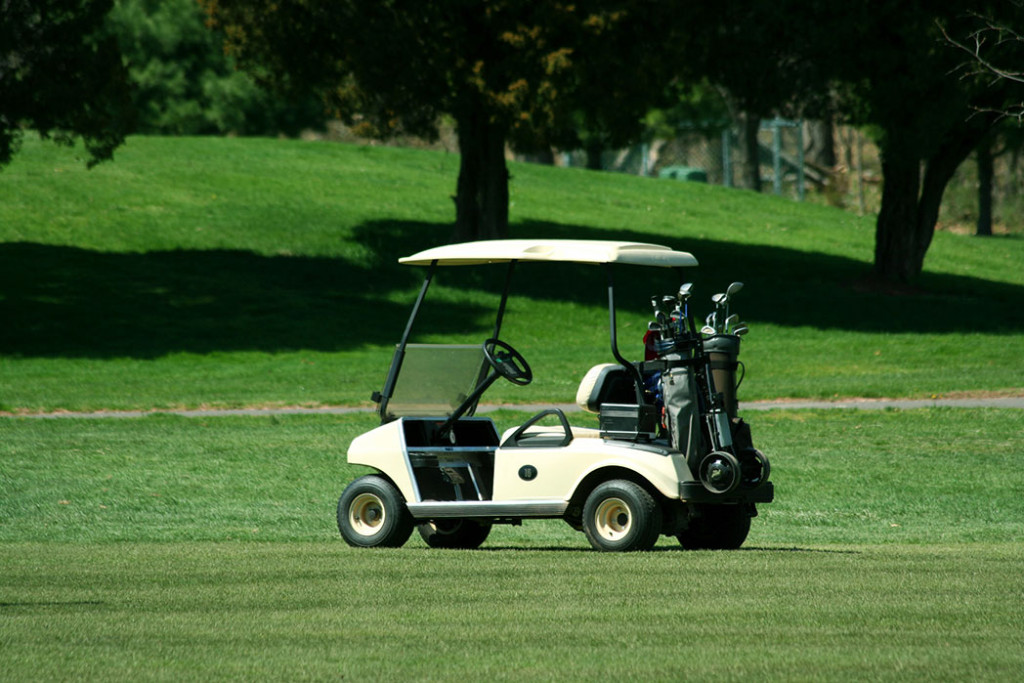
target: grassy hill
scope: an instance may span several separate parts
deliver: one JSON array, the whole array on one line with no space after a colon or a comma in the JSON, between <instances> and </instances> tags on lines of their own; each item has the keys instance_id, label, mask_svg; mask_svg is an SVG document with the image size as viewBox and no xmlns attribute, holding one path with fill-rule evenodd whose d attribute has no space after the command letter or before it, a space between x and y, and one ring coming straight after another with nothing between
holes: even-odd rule
<instances>
[{"instance_id":1,"label":"grassy hill","mask_svg":"<svg viewBox=\"0 0 1024 683\"><path fill-rule=\"evenodd\" d=\"M423 273L396 263L398 257L448 240L458 157L440 152L262 139L132 138L112 162L87 172L76 151L30 140L0 178L0 410L37 410L300 404L359 404L379 387ZM1024 240L1017 236L984 239L937 233L918 290L891 294L860 286L873 251L873 220L832 209L718 187L579 170L512 164L511 236L629 239L662 243L694 253L702 264L693 272L698 313L710 312L710 296L735 279L746 283L734 307L752 326L741 356L748 368L740 398L867 396L928 396L960 392L1019 391L1024 385ZM490 401L571 401L576 383L590 365L608 360L603 274L596 268L522 267L503 336L527 356L539 378L530 388L494 387ZM419 338L477 342L488 336L497 297L497 273L442 273ZM621 303L620 340L627 355L638 356L651 295L673 292L675 282L630 271Z\"/></svg>"}]
</instances>

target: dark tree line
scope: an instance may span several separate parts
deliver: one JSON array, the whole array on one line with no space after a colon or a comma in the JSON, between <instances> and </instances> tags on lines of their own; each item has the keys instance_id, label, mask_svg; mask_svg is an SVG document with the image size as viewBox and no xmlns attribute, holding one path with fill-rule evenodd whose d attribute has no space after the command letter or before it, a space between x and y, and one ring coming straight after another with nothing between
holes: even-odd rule
<instances>
[{"instance_id":1,"label":"dark tree line","mask_svg":"<svg viewBox=\"0 0 1024 683\"><path fill-rule=\"evenodd\" d=\"M1018 37L1024 11L1017 0L964 0L958 3L919 3L900 0L720 0L714 3L608 0L431 0L200 0L210 26L221 33L229 54L256 82L272 87L293 102L315 95L334 114L381 138L401 132L433 137L443 115L455 121L462 160L456 190L455 239L503 238L508 230L508 176L505 147L527 152L551 148L598 150L637 139L644 114L655 107L669 107L690 84L708 84L727 92L731 107L755 127L759 117L783 114L841 120L873 130L881 151L884 187L876 231L874 273L879 279L908 282L919 276L934 232L943 192L956 168L1024 98L1019 66L1024 64L1024 41L990 39L996 29ZM0 4L0 165L9 160L18 131L27 126L46 134L83 137L95 161L109 156L131 125L130 69L139 67L120 58L117 42L100 28L111 0L8 0ZM154 5L150 0L123 0L121 5ZM1000 65L1001 74L978 65Z\"/></svg>"},{"instance_id":2,"label":"dark tree line","mask_svg":"<svg viewBox=\"0 0 1024 683\"><path fill-rule=\"evenodd\" d=\"M83 139L91 165L110 158L134 123L127 70L122 62L117 42L102 31L113 0L3 0L0 4L0 168L11 161L24 127L35 129L43 137L69 143L74 136Z\"/></svg>"}]
</instances>

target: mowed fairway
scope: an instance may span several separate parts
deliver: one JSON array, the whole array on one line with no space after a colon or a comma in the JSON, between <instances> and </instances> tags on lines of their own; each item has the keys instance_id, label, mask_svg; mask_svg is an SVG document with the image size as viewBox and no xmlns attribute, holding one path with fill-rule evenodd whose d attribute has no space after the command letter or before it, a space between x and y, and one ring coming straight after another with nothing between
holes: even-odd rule
<instances>
[{"instance_id":1,"label":"mowed fairway","mask_svg":"<svg viewBox=\"0 0 1024 683\"><path fill-rule=\"evenodd\" d=\"M604 555L576 548L433 551L419 547L367 552L350 551L339 540L310 543L187 543L111 545L17 545L5 547L1 636L8 680L101 679L206 679L215 678L393 680L643 679L826 680L1014 680L1024 666L1020 567L1024 554L1019 544L933 547L893 546L766 548L717 553L668 550L639 555Z\"/></svg>"},{"instance_id":2,"label":"mowed fairway","mask_svg":"<svg viewBox=\"0 0 1024 683\"><path fill-rule=\"evenodd\" d=\"M371 414L109 418L24 417L32 413L213 407L364 405L381 384L423 273L396 260L449 238L458 158L452 154L280 140L132 138L113 162L86 172L77 152L28 139L0 183L0 681L55 680L1021 680L1024 665L1024 410L767 411L749 414L755 443L771 457L777 501L761 507L743 550L688 553L667 537L651 553L610 555L593 552L582 535L556 519L496 528L480 551L431 551L416 534L401 550L354 550L343 544L335 524L337 496L362 470L344 463L349 442L378 423ZM1024 241L1016 234L987 240L937 233L917 288L883 291L862 282L872 257L872 218L709 185L513 164L510 236L617 239L662 243L695 252L700 318L713 294L734 279L747 283L734 305L752 327L741 352L747 369L740 399L1021 395L1024 390ZM523 264L501 336L525 353L538 377L529 388L495 385L484 402L564 403L590 365L609 360L605 280L599 269L533 270ZM491 334L500 277L454 269L434 284L416 340L479 343ZM624 278L618 331L629 358L641 352L651 295L673 292L679 283ZM498 429L524 423L526 412L497 411Z\"/></svg>"},{"instance_id":3,"label":"mowed fairway","mask_svg":"<svg viewBox=\"0 0 1024 683\"><path fill-rule=\"evenodd\" d=\"M777 411L751 416L758 441L773 459L778 501L763 507L743 551L687 552L665 538L651 554L605 555L590 550L583 536L557 520L497 528L480 551L431 551L416 536L398 550L351 550L334 528L334 503L345 481L360 473L341 457L349 439L374 423L368 415L82 420L5 419L0 447L0 640L4 679L540 679L1009 680L1024 670L1024 500L1024 444L1020 411L923 409L910 411ZM526 419L523 413L501 412L495 417L501 427Z\"/></svg>"}]
</instances>

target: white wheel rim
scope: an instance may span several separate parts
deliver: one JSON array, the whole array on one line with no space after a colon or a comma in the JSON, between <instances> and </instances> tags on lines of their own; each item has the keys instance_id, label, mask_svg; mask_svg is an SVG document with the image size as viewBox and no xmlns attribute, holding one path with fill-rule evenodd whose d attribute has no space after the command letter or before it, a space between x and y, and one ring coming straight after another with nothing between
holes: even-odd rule
<instances>
[{"instance_id":1,"label":"white wheel rim","mask_svg":"<svg viewBox=\"0 0 1024 683\"><path fill-rule=\"evenodd\" d=\"M594 513L596 530L601 537L609 541L618 541L629 533L632 523L630 507L622 500L618 498L607 498L600 503Z\"/></svg>"},{"instance_id":2,"label":"white wheel rim","mask_svg":"<svg viewBox=\"0 0 1024 683\"><path fill-rule=\"evenodd\" d=\"M370 493L362 493L354 498L349 507L348 519L350 527L357 533L363 536L372 536L378 533L386 520L386 513L383 502L378 496Z\"/></svg>"}]
</instances>

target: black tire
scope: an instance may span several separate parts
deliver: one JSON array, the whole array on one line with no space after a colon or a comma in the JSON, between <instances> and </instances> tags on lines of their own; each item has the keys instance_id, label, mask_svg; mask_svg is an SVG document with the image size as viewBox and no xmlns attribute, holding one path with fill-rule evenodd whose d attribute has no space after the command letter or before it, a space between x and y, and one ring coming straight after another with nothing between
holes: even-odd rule
<instances>
[{"instance_id":1,"label":"black tire","mask_svg":"<svg viewBox=\"0 0 1024 683\"><path fill-rule=\"evenodd\" d=\"M691 518L689 527L676 536L683 548L691 550L732 550L741 547L749 532L751 524L751 515L746 505L704 505L700 507L701 516Z\"/></svg>"},{"instance_id":2,"label":"black tire","mask_svg":"<svg viewBox=\"0 0 1024 683\"><path fill-rule=\"evenodd\" d=\"M644 551L652 549L661 531L661 517L657 502L650 493L640 486L628 480L613 480L601 484L592 491L585 502L583 512L583 530L593 548L601 551L614 552Z\"/></svg>"},{"instance_id":3,"label":"black tire","mask_svg":"<svg viewBox=\"0 0 1024 683\"><path fill-rule=\"evenodd\" d=\"M441 519L417 525L420 536L431 548L466 549L474 549L479 547L487 538L491 530L491 524L468 519Z\"/></svg>"},{"instance_id":4,"label":"black tire","mask_svg":"<svg viewBox=\"0 0 1024 683\"><path fill-rule=\"evenodd\" d=\"M388 480L376 475L366 475L352 482L345 490L339 500L337 512L338 527L344 540L352 547L400 547L407 541L413 531L413 520L399 491Z\"/></svg>"}]
</instances>

